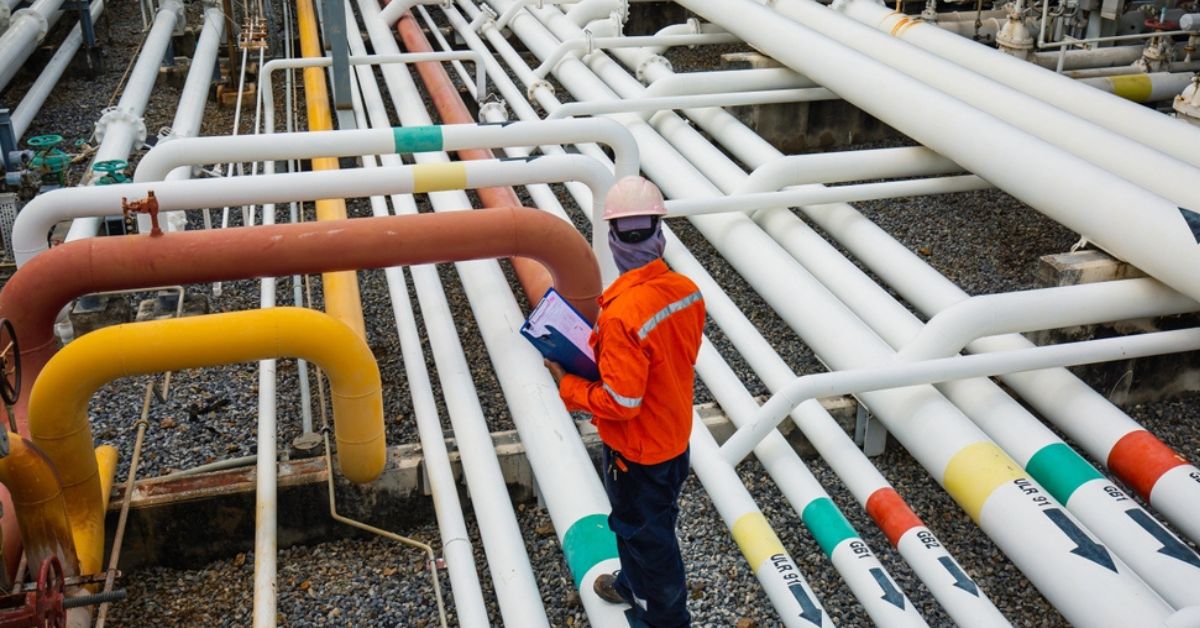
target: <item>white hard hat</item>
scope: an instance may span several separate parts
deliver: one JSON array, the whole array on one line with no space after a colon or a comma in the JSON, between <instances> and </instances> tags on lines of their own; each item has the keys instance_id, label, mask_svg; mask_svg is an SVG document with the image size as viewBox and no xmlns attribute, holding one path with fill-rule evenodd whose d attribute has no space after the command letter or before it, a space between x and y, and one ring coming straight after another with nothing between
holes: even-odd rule
<instances>
[{"instance_id":1,"label":"white hard hat","mask_svg":"<svg viewBox=\"0 0 1200 628\"><path fill-rule=\"evenodd\" d=\"M639 176L626 176L616 182L606 195L603 219L608 220L633 216L664 216L667 212L661 192L653 183Z\"/></svg>"}]
</instances>

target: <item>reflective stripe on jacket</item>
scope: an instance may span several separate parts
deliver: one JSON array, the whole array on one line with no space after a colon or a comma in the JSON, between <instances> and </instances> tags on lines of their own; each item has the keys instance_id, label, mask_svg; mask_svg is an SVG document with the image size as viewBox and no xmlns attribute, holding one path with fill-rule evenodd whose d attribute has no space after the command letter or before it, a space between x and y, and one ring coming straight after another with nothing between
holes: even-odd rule
<instances>
[{"instance_id":1,"label":"reflective stripe on jacket","mask_svg":"<svg viewBox=\"0 0 1200 628\"><path fill-rule=\"evenodd\" d=\"M698 287L686 277L671 271L661 259L621 275L599 298L602 309L590 339L602 379L593 382L569 374L561 380L559 392L569 409L590 412L602 440L629 460L642 464L656 464L678 456L687 448L692 422L694 369L705 322L705 306Z\"/></svg>"}]
</instances>

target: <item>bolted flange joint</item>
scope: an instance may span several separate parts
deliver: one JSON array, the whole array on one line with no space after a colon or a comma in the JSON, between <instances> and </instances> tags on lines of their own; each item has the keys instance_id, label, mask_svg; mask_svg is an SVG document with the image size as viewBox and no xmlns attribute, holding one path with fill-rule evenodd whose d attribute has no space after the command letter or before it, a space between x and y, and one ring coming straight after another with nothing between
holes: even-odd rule
<instances>
[{"instance_id":1,"label":"bolted flange joint","mask_svg":"<svg viewBox=\"0 0 1200 628\"><path fill-rule=\"evenodd\" d=\"M493 116L501 121L506 122L509 120L509 114L506 102L502 99L495 99L481 105L479 111L479 119L481 123L488 123Z\"/></svg>"},{"instance_id":2,"label":"bolted flange joint","mask_svg":"<svg viewBox=\"0 0 1200 628\"><path fill-rule=\"evenodd\" d=\"M552 96L555 92L553 85L546 80L538 79L533 82L528 86L526 96L531 101L536 101L536 91L543 88L548 90Z\"/></svg>"},{"instance_id":3,"label":"bolted flange joint","mask_svg":"<svg viewBox=\"0 0 1200 628\"><path fill-rule=\"evenodd\" d=\"M33 20L37 24L39 33L37 37L37 41L43 40L47 35L49 28L47 19L38 12L28 8L17 11L11 14L10 24L14 24L23 19Z\"/></svg>"},{"instance_id":4,"label":"bolted flange joint","mask_svg":"<svg viewBox=\"0 0 1200 628\"><path fill-rule=\"evenodd\" d=\"M650 68L656 65L661 65L666 71L673 71L673 67L668 59L661 55L653 55L641 62L636 69L636 76L638 80L644 82L648 80L646 75Z\"/></svg>"},{"instance_id":5,"label":"bolted flange joint","mask_svg":"<svg viewBox=\"0 0 1200 628\"><path fill-rule=\"evenodd\" d=\"M139 148L144 145L147 135L147 130L143 118L135 115L131 112L123 110L117 107L111 107L104 110L100 118L95 125L95 136L98 142L102 142L111 124L122 124L129 125L133 128L135 135L134 148Z\"/></svg>"}]
</instances>

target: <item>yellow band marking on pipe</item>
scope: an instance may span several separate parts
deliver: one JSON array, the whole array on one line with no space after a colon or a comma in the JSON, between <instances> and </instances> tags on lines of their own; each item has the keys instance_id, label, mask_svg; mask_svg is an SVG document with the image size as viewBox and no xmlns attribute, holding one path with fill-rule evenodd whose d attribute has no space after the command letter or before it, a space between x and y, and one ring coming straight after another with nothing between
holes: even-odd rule
<instances>
[{"instance_id":1,"label":"yellow band marking on pipe","mask_svg":"<svg viewBox=\"0 0 1200 628\"><path fill-rule=\"evenodd\" d=\"M467 176L465 163L447 163L445 164L418 164L413 167L413 193L423 193L436 191L467 189Z\"/></svg>"},{"instance_id":2,"label":"yellow band marking on pipe","mask_svg":"<svg viewBox=\"0 0 1200 628\"><path fill-rule=\"evenodd\" d=\"M1145 102L1149 100L1152 92L1152 83L1150 78L1147 74L1116 75L1108 78L1113 90L1114 94L1126 99L1136 102Z\"/></svg>"},{"instance_id":3,"label":"yellow band marking on pipe","mask_svg":"<svg viewBox=\"0 0 1200 628\"><path fill-rule=\"evenodd\" d=\"M984 503L990 495L1001 485L1027 476L1018 465L994 443L983 441L966 446L954 455L944 470L943 482L946 489L978 524Z\"/></svg>"},{"instance_id":4,"label":"yellow band marking on pipe","mask_svg":"<svg viewBox=\"0 0 1200 628\"><path fill-rule=\"evenodd\" d=\"M750 565L752 570L756 571L758 567L772 556L785 553L783 545L762 513L755 511L746 514L737 519L732 527L732 536Z\"/></svg>"}]
</instances>

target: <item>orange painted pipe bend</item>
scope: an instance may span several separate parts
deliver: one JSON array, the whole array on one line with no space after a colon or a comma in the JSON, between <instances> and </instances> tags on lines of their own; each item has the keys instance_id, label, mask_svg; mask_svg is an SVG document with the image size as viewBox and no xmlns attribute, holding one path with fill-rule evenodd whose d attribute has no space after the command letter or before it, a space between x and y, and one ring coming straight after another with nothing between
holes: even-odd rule
<instances>
[{"instance_id":1,"label":"orange painted pipe bend","mask_svg":"<svg viewBox=\"0 0 1200 628\"><path fill-rule=\"evenodd\" d=\"M437 62L423 62L414 64L444 124L472 124L476 122L441 63ZM516 257L510 261L529 302L536 305L552 282L550 273L534 260ZM408 52L417 53L434 51L410 12L406 12L397 23L396 27ZM485 207L499 207L519 205L520 201L512 187L481 188L476 191ZM463 149L456 152L460 160L488 160L496 158L490 149Z\"/></svg>"},{"instance_id":2,"label":"orange painted pipe bend","mask_svg":"<svg viewBox=\"0 0 1200 628\"><path fill-rule=\"evenodd\" d=\"M20 430L25 433L25 405L32 382L57 349L52 327L59 311L73 299L92 292L341 271L515 256L535 259L550 270L556 289L591 321L596 317L601 286L598 265L588 243L569 223L535 208L509 207L480 210L238 228L231 229L84 239L58 246L34 258L14 274L0 292L0 315L12 321L20 341L24 392L15 409Z\"/></svg>"},{"instance_id":3,"label":"orange painted pipe bend","mask_svg":"<svg viewBox=\"0 0 1200 628\"><path fill-rule=\"evenodd\" d=\"M88 333L66 346L48 363L34 385L29 404L29 426L33 442L45 452L59 476L79 562L84 575L101 570L104 546L104 489L97 464L87 412L89 399L100 387L116 378L285 357L302 358L321 366L330 382L339 467L347 478L360 484L374 480L384 469L386 450L381 381L377 364L368 346L350 327L327 314L303 308L274 308L119 325ZM18 500L18 518L24 523Z\"/></svg>"}]
</instances>

